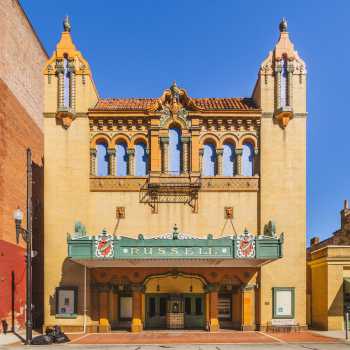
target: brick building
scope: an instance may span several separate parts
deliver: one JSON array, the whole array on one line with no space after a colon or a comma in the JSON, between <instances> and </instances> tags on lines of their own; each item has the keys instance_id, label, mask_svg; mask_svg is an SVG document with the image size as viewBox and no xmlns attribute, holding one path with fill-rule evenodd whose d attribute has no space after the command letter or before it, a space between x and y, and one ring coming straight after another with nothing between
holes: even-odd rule
<instances>
[{"instance_id":1,"label":"brick building","mask_svg":"<svg viewBox=\"0 0 350 350\"><path fill-rule=\"evenodd\" d=\"M9 329L23 328L25 321L25 268L24 245L22 240L18 246L15 240L15 227L13 217L13 212L17 206L26 212L26 149L31 147L33 156L33 245L35 250L40 250L43 221L41 213L43 209L42 191L43 181L43 100L44 90L42 74L42 69L47 59L47 55L31 24L19 2L15 0L2 0L0 8L0 30L1 34L0 47L0 320L8 325ZM34 321L39 321L41 312L40 301L42 290L42 257L40 253L33 261L33 277L36 288L33 292L34 314ZM27 224L25 216L23 225Z\"/></svg>"}]
</instances>

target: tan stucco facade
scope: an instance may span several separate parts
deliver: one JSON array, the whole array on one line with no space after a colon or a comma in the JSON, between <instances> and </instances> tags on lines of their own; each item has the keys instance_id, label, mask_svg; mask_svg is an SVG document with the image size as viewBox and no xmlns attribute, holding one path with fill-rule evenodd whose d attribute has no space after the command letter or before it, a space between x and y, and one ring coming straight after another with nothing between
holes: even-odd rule
<instances>
[{"instance_id":1,"label":"tan stucco facade","mask_svg":"<svg viewBox=\"0 0 350 350\"><path fill-rule=\"evenodd\" d=\"M279 42L260 67L250 106L233 108L208 107L207 99L191 99L185 90L175 87L160 93L161 98L150 101L131 101L147 106L140 108L119 108L118 103L125 102L99 99L88 64L72 43L70 31L65 30L55 52L44 69L45 85L45 279L45 326L59 323L67 329L81 330L85 321L87 329L108 329L118 313L118 298L102 288L96 293L91 284L109 283L115 274L119 278L125 278L134 284L144 283L146 276L155 276L159 284L163 283L160 276L176 271L197 280L192 292L204 293L203 287L196 278L201 275L208 284L219 285L227 276L239 282L233 284L231 326L243 329L265 328L273 317L273 288L292 288L295 292L295 303L293 319L302 326L306 325L306 279L305 266L306 192L306 68L289 39L288 32L282 27ZM265 264L237 265L233 267L215 267L204 261L195 266L190 262L176 261L166 266L158 261L125 265L118 271L118 262L112 267L87 268L86 289L84 285L84 266L68 260L66 235L73 232L74 224L78 220L84 224L89 235L98 235L104 228L111 234L137 238L140 233L149 238L170 232L175 223L185 234L204 239L210 234L215 238L242 233L246 229L254 235L262 235L266 224L272 219L279 233L284 232L283 257ZM120 139L126 143L131 158L136 142L141 139L146 143L149 154L149 175L138 177L133 175L133 163L128 164L129 175L122 177L115 176L115 154L109 158L112 169L107 177L96 176L96 143L103 140L111 151ZM187 203L154 202L140 199L145 181L155 184L170 183L202 183L200 188ZM183 148L182 161L184 173L176 177L167 174L166 141L169 125L176 125L182 129ZM71 318L58 318L56 307L56 287L78 286L77 315ZM217 306L221 291L212 289L204 297L206 319L210 330L215 330L224 323L218 321ZM200 176L204 142L211 142L217 149L217 175L212 177ZM133 305L132 330L139 331L145 324L145 306L147 294L134 289L132 293ZM236 149L236 171L233 177L222 176L221 151L226 140L232 140ZM68 59L74 71L74 83L70 90L70 106L62 106L62 90L60 77L63 57ZM241 150L247 140L254 146L254 169L251 176L243 176L241 168ZM281 60L288 62L288 106L280 105L278 71ZM118 220L115 211L122 206L126 215ZM233 219L227 217L227 208L233 208ZM148 293L155 292L154 281L151 289L144 285ZM182 282L186 291L188 287L188 279ZM86 317L83 302L86 290ZM112 104L111 108L104 108L104 104ZM166 108L170 116L163 114Z\"/></svg>"},{"instance_id":2,"label":"tan stucco facade","mask_svg":"<svg viewBox=\"0 0 350 350\"><path fill-rule=\"evenodd\" d=\"M350 303L349 303L350 259L350 242L349 238L350 226L350 211L346 200L344 207L341 211L341 225L340 229L327 239L323 241L319 241L318 237L312 238L310 247L307 252L307 289L309 298L308 313L308 322L312 328L324 330L344 330L344 312L349 309Z\"/></svg>"}]
</instances>

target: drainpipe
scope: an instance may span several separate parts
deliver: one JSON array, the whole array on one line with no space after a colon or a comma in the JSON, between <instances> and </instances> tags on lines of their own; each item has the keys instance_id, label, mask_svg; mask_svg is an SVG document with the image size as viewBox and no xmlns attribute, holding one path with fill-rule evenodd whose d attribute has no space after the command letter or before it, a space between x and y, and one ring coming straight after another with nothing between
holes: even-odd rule
<instances>
[{"instance_id":1,"label":"drainpipe","mask_svg":"<svg viewBox=\"0 0 350 350\"><path fill-rule=\"evenodd\" d=\"M84 305L83 326L83 332L85 335L86 331L86 316L87 311L86 307L87 291L86 292L87 286L87 268L85 263L84 268Z\"/></svg>"}]
</instances>

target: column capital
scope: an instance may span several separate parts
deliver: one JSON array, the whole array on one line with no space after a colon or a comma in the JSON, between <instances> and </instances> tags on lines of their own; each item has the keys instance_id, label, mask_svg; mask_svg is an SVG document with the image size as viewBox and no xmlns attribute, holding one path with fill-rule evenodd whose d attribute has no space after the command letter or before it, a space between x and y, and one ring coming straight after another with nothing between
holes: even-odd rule
<instances>
[{"instance_id":1,"label":"column capital","mask_svg":"<svg viewBox=\"0 0 350 350\"><path fill-rule=\"evenodd\" d=\"M160 142L166 144L170 143L169 142L169 137L160 137Z\"/></svg>"},{"instance_id":2,"label":"column capital","mask_svg":"<svg viewBox=\"0 0 350 350\"><path fill-rule=\"evenodd\" d=\"M218 283L210 283L205 286L206 293L207 292L217 292L220 288L220 284Z\"/></svg>"},{"instance_id":3,"label":"column capital","mask_svg":"<svg viewBox=\"0 0 350 350\"><path fill-rule=\"evenodd\" d=\"M216 149L216 154L221 156L222 154L223 156L223 149Z\"/></svg>"},{"instance_id":4,"label":"column capital","mask_svg":"<svg viewBox=\"0 0 350 350\"><path fill-rule=\"evenodd\" d=\"M116 151L115 149L108 149L107 151L108 155L115 155Z\"/></svg>"},{"instance_id":5,"label":"column capital","mask_svg":"<svg viewBox=\"0 0 350 350\"><path fill-rule=\"evenodd\" d=\"M282 71L282 60L278 61L276 61L275 66L275 72L277 73L281 73Z\"/></svg>"},{"instance_id":6,"label":"column capital","mask_svg":"<svg viewBox=\"0 0 350 350\"><path fill-rule=\"evenodd\" d=\"M254 150L254 154L257 155L259 154L259 149L255 148Z\"/></svg>"},{"instance_id":7,"label":"column capital","mask_svg":"<svg viewBox=\"0 0 350 350\"><path fill-rule=\"evenodd\" d=\"M128 155L134 155L135 151L134 149L128 149L127 152Z\"/></svg>"},{"instance_id":8,"label":"column capital","mask_svg":"<svg viewBox=\"0 0 350 350\"><path fill-rule=\"evenodd\" d=\"M289 73L293 73L294 71L294 64L292 62L288 62L287 67L287 72Z\"/></svg>"},{"instance_id":9,"label":"column capital","mask_svg":"<svg viewBox=\"0 0 350 350\"><path fill-rule=\"evenodd\" d=\"M243 151L243 149L235 149L235 154L238 155L242 155Z\"/></svg>"},{"instance_id":10,"label":"column capital","mask_svg":"<svg viewBox=\"0 0 350 350\"><path fill-rule=\"evenodd\" d=\"M64 67L63 60L57 60L55 65L56 73L59 74L64 74Z\"/></svg>"},{"instance_id":11,"label":"column capital","mask_svg":"<svg viewBox=\"0 0 350 350\"><path fill-rule=\"evenodd\" d=\"M90 155L92 156L96 156L97 152L95 148L91 148L93 149L90 149Z\"/></svg>"},{"instance_id":12,"label":"column capital","mask_svg":"<svg viewBox=\"0 0 350 350\"><path fill-rule=\"evenodd\" d=\"M199 148L199 155L202 156L203 156L204 152L205 151L201 148L200 150Z\"/></svg>"},{"instance_id":13,"label":"column capital","mask_svg":"<svg viewBox=\"0 0 350 350\"><path fill-rule=\"evenodd\" d=\"M256 288L256 284L251 284L247 285L243 285L240 287L240 291L245 292L243 291L248 291L252 290Z\"/></svg>"},{"instance_id":14,"label":"column capital","mask_svg":"<svg viewBox=\"0 0 350 350\"><path fill-rule=\"evenodd\" d=\"M181 136L181 142L185 143L189 143L190 141L190 137L188 136Z\"/></svg>"},{"instance_id":15,"label":"column capital","mask_svg":"<svg viewBox=\"0 0 350 350\"><path fill-rule=\"evenodd\" d=\"M143 293L145 290L145 286L143 284L139 283L135 283L131 285L131 291L134 292L139 292Z\"/></svg>"}]
</instances>

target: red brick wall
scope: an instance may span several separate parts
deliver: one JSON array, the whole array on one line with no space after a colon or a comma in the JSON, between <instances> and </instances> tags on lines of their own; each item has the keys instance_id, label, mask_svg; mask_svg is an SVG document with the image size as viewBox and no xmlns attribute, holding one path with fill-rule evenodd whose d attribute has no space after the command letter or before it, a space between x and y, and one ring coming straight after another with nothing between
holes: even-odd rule
<instances>
[{"instance_id":1,"label":"red brick wall","mask_svg":"<svg viewBox=\"0 0 350 350\"><path fill-rule=\"evenodd\" d=\"M19 247L15 242L15 229L12 215L14 210L18 205L26 213L26 148L31 147L33 156L33 248L39 251L39 255L33 260L33 277L34 281L33 294L34 303L36 307L34 316L36 321L40 319L42 305L43 281L43 215L43 166L42 162L43 152L43 108L44 88L42 70L47 59L47 55L40 42L30 22L20 5L18 0L1 0L0 13L0 142L0 320L7 320L11 329L12 315L15 311L14 319L17 326L24 326L25 270L23 252L24 245L22 239ZM14 272L14 294L12 288L12 272ZM16 310L13 310L13 301ZM24 219L23 225L27 224Z\"/></svg>"},{"instance_id":2,"label":"red brick wall","mask_svg":"<svg viewBox=\"0 0 350 350\"><path fill-rule=\"evenodd\" d=\"M42 130L43 123L43 116L42 118L44 89L42 70L47 60L47 55L42 46L31 25L17 0L0 0L0 15L0 77L6 84L31 117Z\"/></svg>"},{"instance_id":3,"label":"red brick wall","mask_svg":"<svg viewBox=\"0 0 350 350\"><path fill-rule=\"evenodd\" d=\"M26 295L25 293L26 275L24 249L13 244L0 240L0 317L1 321L7 320L6 321L8 325L8 330L11 330L14 323L18 327L23 328L25 321L25 299Z\"/></svg>"},{"instance_id":4,"label":"red brick wall","mask_svg":"<svg viewBox=\"0 0 350 350\"><path fill-rule=\"evenodd\" d=\"M43 180L43 133L2 80L0 78L0 208L1 212L0 227L0 305L0 320L6 319L11 327L12 301L10 297L12 288L11 283L11 271L14 271L17 285L15 293L16 316L17 326L23 326L24 317L17 313L24 312L24 306L25 275L23 251L23 239L18 247L15 241L15 228L13 218L13 210L18 206L26 213L26 150L29 146L32 150L33 162L33 236L34 249L40 250L39 256L35 258L33 274L35 278L34 293L38 297L42 288L42 268L41 259L43 240L42 242ZM17 280L22 275L24 281ZM27 223L24 219L23 226Z\"/></svg>"}]
</instances>

